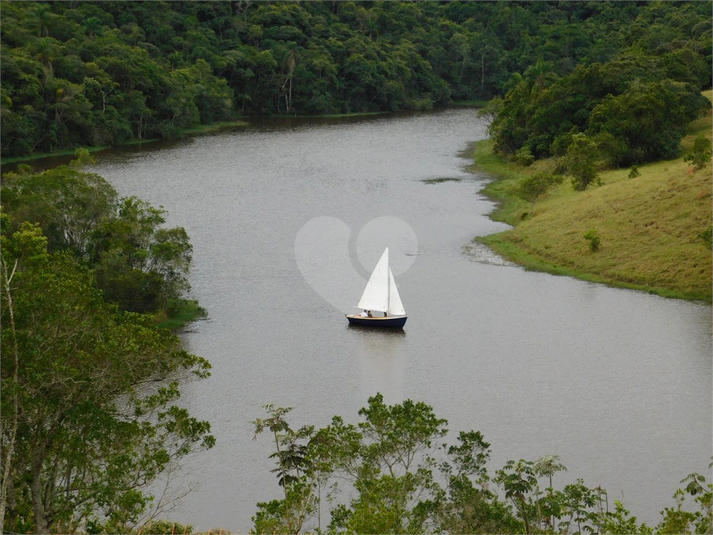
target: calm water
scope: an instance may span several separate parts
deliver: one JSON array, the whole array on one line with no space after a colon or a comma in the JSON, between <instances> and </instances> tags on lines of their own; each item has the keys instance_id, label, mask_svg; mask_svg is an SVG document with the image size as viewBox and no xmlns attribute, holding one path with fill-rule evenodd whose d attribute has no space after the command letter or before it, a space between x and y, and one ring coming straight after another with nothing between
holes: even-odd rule
<instances>
[{"instance_id":1,"label":"calm water","mask_svg":"<svg viewBox=\"0 0 713 535\"><path fill-rule=\"evenodd\" d=\"M557 454L569 470L559 476L560 485L582 477L587 485L607 488L611 503L620 498L639 519L655 524L682 478L694 470L705 474L712 451L712 350L711 307L527 271L485 252L468 253L463 248L474 237L506 228L487 219L493 205L479 193L488 177L466 172L468 161L458 156L471 142L485 137L485 126L472 110L360 119L264 122L245 128L154 147L105 154L96 169L124 195L135 195L170 211L170 224L186 227L194 246L193 295L211 314L182 335L189 350L212 361L213 377L186 385L183 400L195 416L211 421L218 446L187 458L175 484L199 486L165 516L205 529L215 527L246 533L257 502L279 497L267 435L254 440L250 421L263 415L262 405L292 406L291 423L326 425L335 413L354 423L369 396L381 391L390 404L409 398L432 404L438 416L448 419L452 437L460 430L479 429L492 446L491 473L509 460ZM409 319L403 334L349 329L342 313L351 312L384 246L391 246L392 266Z\"/></svg>"}]
</instances>

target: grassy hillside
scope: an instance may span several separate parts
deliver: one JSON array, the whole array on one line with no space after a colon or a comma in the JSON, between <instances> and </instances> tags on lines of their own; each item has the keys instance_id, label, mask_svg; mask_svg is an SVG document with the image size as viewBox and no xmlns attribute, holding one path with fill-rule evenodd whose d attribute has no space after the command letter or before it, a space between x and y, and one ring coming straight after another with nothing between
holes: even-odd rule
<instances>
[{"instance_id":1,"label":"grassy hillside","mask_svg":"<svg viewBox=\"0 0 713 535\"><path fill-rule=\"evenodd\" d=\"M657 293L666 296L711 301L713 261L710 247L699 235L711 227L712 215L713 173L710 161L699 171L681 158L639 166L640 177L628 178L630 169L600 171L602 183L583 192L575 192L568 180L551 190L537 202L531 217L529 204L509 194L509 189L523 177L554 166L554 161L540 161L527 168L508 163L492 153L490 141L483 141L476 147L475 158L477 168L498 178L486 188L485 193L502 202L492 218L514 225L513 230L478 238L505 257L528 268ZM691 146L694 138L702 133L711 139L711 114L692 123L688 135L683 141L684 150ZM592 252L584 234L595 229L601 240L600 250Z\"/></svg>"}]
</instances>

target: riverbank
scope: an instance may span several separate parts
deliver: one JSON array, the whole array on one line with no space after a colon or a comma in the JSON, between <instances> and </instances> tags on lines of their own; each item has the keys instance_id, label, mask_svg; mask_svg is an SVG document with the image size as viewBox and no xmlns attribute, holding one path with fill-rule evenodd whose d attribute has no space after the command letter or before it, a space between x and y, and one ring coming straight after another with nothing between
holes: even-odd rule
<instances>
[{"instance_id":1,"label":"riverbank","mask_svg":"<svg viewBox=\"0 0 713 535\"><path fill-rule=\"evenodd\" d=\"M513 225L512 230L475 238L505 258L529 269L658 294L662 296L711 302L713 265L709 237L706 244L705 232L710 233L712 214L711 203L713 192L711 161L698 171L681 158L639 166L640 177L629 178L629 169L606 170L599 172L603 184L581 192L574 191L568 179L538 200L531 215L530 205L512 194L511 189L518 181L539 171L549 171L555 166L552 160L539 161L527 168L506 161L492 152L492 141L485 140L476 144L474 150L474 168L495 177L482 192L500 203L490 218ZM710 115L691 124L690 134L683 140L684 149L689 147L700 132L711 138ZM599 250L593 252L585 235L593 229L601 240Z\"/></svg>"},{"instance_id":2,"label":"riverbank","mask_svg":"<svg viewBox=\"0 0 713 535\"><path fill-rule=\"evenodd\" d=\"M176 137L178 139L194 135L206 133L217 132L229 128L247 126L248 122L241 120L218 122L205 125L198 125L194 127L180 130ZM30 155L4 158L0 158L0 165L30 162L40 160L47 158L54 158L66 156L75 156L76 148L48 153L35 153ZM117 147L125 147L139 145L148 144L162 140L158 138L150 138L148 139L134 140L117 145ZM84 147L91 153L103 151L115 147L107 146L94 146L90 147Z\"/></svg>"},{"instance_id":3,"label":"riverbank","mask_svg":"<svg viewBox=\"0 0 713 535\"><path fill-rule=\"evenodd\" d=\"M175 332L184 328L189 324L200 319L207 317L207 311L199 305L196 300L180 299L171 299L165 311L161 311L156 314L154 319L158 326Z\"/></svg>"}]
</instances>

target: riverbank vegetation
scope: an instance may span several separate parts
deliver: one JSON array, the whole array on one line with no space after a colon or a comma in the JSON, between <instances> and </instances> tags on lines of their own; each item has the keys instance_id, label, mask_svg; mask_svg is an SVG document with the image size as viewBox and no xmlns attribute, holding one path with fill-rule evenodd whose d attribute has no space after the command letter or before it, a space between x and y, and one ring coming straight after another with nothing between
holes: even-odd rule
<instances>
[{"instance_id":1,"label":"riverbank vegetation","mask_svg":"<svg viewBox=\"0 0 713 535\"><path fill-rule=\"evenodd\" d=\"M713 526L713 487L701 474L690 474L681 481L682 488L675 492L676 505L661 510L661 521L653 528L637 521L619 500L610 503L605 488L588 486L580 479L565 485L556 484L566 469L555 454L532 460L510 460L492 475L488 471L490 445L478 431L460 432L454 442L446 443L448 421L437 416L429 405L409 400L390 406L377 394L358 413L362 420L355 424L348 423L340 416L334 416L330 425L320 429L309 425L293 428L286 419L290 409L266 405L267 416L253 421L256 435L267 433L275 451L268 456L275 461L275 474L283 497L259 504L251 533L444 533L659 534L710 533Z\"/></svg>"},{"instance_id":2,"label":"riverbank vegetation","mask_svg":"<svg viewBox=\"0 0 713 535\"><path fill-rule=\"evenodd\" d=\"M191 289L187 277L192 259L192 247L184 228L164 228L166 212L134 197L120 198L112 187L99 175L83 171L81 167L93 160L85 149L69 164L37 173L31 167L21 165L18 171L4 174L2 191L3 212L8 218L8 232L13 233L27 222L38 225L47 241L49 252L69 252L92 273L95 285L108 303L116 305L121 311L155 315L163 320L176 320L179 314L186 322L206 313L199 307L181 298Z\"/></svg>"},{"instance_id":3,"label":"riverbank vegetation","mask_svg":"<svg viewBox=\"0 0 713 535\"><path fill-rule=\"evenodd\" d=\"M2 249L0 258L2 310L2 486L0 490L0 519L8 532L127 532L141 520L161 512L168 504L162 497L155 503L145 487L160 474L173 468L178 459L197 449L213 447L209 423L195 419L175 402L180 395L179 381L192 376L207 377L210 363L183 350L179 337L158 326L156 317L170 317L173 309L183 312L183 322L205 313L196 303L180 299L188 287L186 276L191 259L191 246L183 228L163 228L165 212L135 198L119 198L113 188L100 176L80 170L90 157L84 150L72 164L35 174L27 165L3 176Z\"/></svg>"},{"instance_id":4,"label":"riverbank vegetation","mask_svg":"<svg viewBox=\"0 0 713 535\"><path fill-rule=\"evenodd\" d=\"M156 327L150 316L120 311L105 301L90 270L69 250L51 250L49 238L38 225L25 222L16 227L8 215L2 213L2 399L2 482L0 508L4 531L16 533L85 532L125 533L144 516L154 513L146 485L192 450L213 446L209 422L197 420L177 404L179 378L190 376L207 377L209 366L205 360L184 351L177 336Z\"/></svg>"},{"instance_id":5,"label":"riverbank vegetation","mask_svg":"<svg viewBox=\"0 0 713 535\"><path fill-rule=\"evenodd\" d=\"M92 146L111 146L137 140L175 137L184 129L247 115L308 115L429 109L455 102L528 94L528 105L508 106L498 123L498 145L515 151L526 145L537 158L549 152L551 143L576 127L583 132L587 114L599 106L592 129L617 136L618 128L607 121L620 110L643 109L653 98L675 104L663 118L673 136L680 118L692 112L696 103L687 86L702 88L711 81L710 11L704 2L258 2L243 0L234 2L9 2L3 4L0 117L3 158ZM667 150L672 140L666 135L653 138L656 147ZM541 113L525 119L536 96ZM642 151L648 144L631 138ZM626 83L638 78L636 88Z\"/></svg>"},{"instance_id":6,"label":"riverbank vegetation","mask_svg":"<svg viewBox=\"0 0 713 535\"><path fill-rule=\"evenodd\" d=\"M511 231L477 238L505 257L529 268L599 282L643 290L666 296L711 301L713 265L711 259L711 200L712 196L710 148L711 140L711 112L690 124L679 151L680 157L624 168L609 168L606 162L598 158L596 164L597 183L580 192L573 188L561 158L548 158L521 165L498 154L493 140L482 141L476 146L475 157L476 167L497 178L485 188L485 193L500 201L499 208L490 216L515 226ZM534 201L523 198L522 184L541 173L550 176L560 175L560 184L553 184L536 196ZM696 164L688 157L698 142L705 157Z\"/></svg>"}]
</instances>

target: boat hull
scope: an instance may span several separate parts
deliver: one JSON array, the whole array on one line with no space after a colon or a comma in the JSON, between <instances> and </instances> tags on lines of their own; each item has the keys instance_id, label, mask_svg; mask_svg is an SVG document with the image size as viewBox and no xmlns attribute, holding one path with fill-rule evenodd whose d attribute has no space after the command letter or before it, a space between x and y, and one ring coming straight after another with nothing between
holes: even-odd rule
<instances>
[{"instance_id":1,"label":"boat hull","mask_svg":"<svg viewBox=\"0 0 713 535\"><path fill-rule=\"evenodd\" d=\"M365 317L358 315L345 315L351 325L355 325L380 328L393 328L398 329L403 328L407 320L407 316L383 317Z\"/></svg>"}]
</instances>

